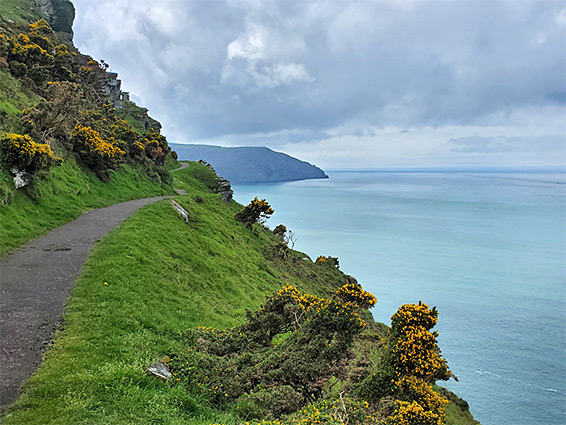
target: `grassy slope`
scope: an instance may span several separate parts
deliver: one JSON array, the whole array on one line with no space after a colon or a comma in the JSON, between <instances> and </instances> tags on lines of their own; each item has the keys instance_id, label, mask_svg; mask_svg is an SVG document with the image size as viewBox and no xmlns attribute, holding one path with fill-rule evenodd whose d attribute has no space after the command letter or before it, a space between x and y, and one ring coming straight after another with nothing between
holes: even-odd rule
<instances>
[{"instance_id":1,"label":"grassy slope","mask_svg":"<svg viewBox=\"0 0 566 425\"><path fill-rule=\"evenodd\" d=\"M185 225L166 200L143 208L95 247L73 291L66 310L64 326L39 370L25 386L24 394L4 419L5 424L151 424L230 423L234 421L229 413L216 412L186 394L184 390L144 375L146 367L163 356L182 349L182 343L177 337L178 331L199 325L226 328L242 322L246 308L254 309L260 305L266 295L277 289L281 282L291 282L308 291L323 294L345 281L344 275L331 266L317 265L299 258L288 263L266 259L264 252L273 241L269 232L258 231L256 236L232 217L242 207L234 202L226 204L208 190L215 178L204 166L192 165L176 174L176 186L185 188L188 194L178 199L190 214L190 222ZM202 204L195 200L197 196L202 198Z\"/></svg>"},{"instance_id":2,"label":"grassy slope","mask_svg":"<svg viewBox=\"0 0 566 425\"><path fill-rule=\"evenodd\" d=\"M32 93L25 93L19 81L15 78L6 70L0 70L0 125L0 129L9 123L15 122L15 118L20 118L22 110L33 105L39 101L38 96Z\"/></svg>"},{"instance_id":3,"label":"grassy slope","mask_svg":"<svg viewBox=\"0 0 566 425\"><path fill-rule=\"evenodd\" d=\"M43 17L37 7L36 7L28 1L22 0L1 0L0 15L1 19L10 20L20 24L26 24L37 20Z\"/></svg>"},{"instance_id":4,"label":"grassy slope","mask_svg":"<svg viewBox=\"0 0 566 425\"><path fill-rule=\"evenodd\" d=\"M7 205L0 204L0 257L33 238L74 219L87 209L97 208L132 199L174 193L171 187L155 183L141 170L124 164L119 172L115 172L110 183L102 183L92 172L81 169L73 159L69 158L60 166L53 168L47 178L37 180L37 190L30 198L24 189L15 191L9 175L4 170L0 170L0 193L3 189L14 194L12 202Z\"/></svg>"}]
</instances>

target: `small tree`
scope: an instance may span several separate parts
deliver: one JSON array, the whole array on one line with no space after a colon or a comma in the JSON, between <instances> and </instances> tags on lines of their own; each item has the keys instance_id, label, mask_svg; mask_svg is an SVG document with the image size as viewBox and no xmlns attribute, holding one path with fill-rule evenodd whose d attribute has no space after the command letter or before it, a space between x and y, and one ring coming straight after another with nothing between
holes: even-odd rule
<instances>
[{"instance_id":1,"label":"small tree","mask_svg":"<svg viewBox=\"0 0 566 425\"><path fill-rule=\"evenodd\" d=\"M258 222L261 223L265 222L274 211L269 204L265 199L259 200L256 196L245 208L235 215L236 220L240 221L248 225L251 225Z\"/></svg>"}]
</instances>

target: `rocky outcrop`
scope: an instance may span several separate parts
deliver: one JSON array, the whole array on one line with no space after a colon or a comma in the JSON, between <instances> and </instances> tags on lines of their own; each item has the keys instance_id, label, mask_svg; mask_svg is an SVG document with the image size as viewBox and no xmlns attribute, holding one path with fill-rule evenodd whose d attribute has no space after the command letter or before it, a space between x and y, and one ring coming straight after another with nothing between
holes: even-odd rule
<instances>
[{"instance_id":1,"label":"rocky outcrop","mask_svg":"<svg viewBox=\"0 0 566 425\"><path fill-rule=\"evenodd\" d=\"M216 189L216 193L219 193L221 197L225 202L229 202L233 197L233 191L231 187L230 181L224 178L220 177L219 176L217 180L218 184L218 188Z\"/></svg>"},{"instance_id":2,"label":"rocky outcrop","mask_svg":"<svg viewBox=\"0 0 566 425\"><path fill-rule=\"evenodd\" d=\"M172 378L172 375L168 368L164 363L160 362L158 363L153 364L146 370L146 374L154 376L162 380L166 381Z\"/></svg>"},{"instance_id":3,"label":"rocky outcrop","mask_svg":"<svg viewBox=\"0 0 566 425\"><path fill-rule=\"evenodd\" d=\"M47 19L52 28L57 32L60 33L67 42L71 42L73 37L73 32L72 27L75 16L75 9L70 0L31 0L32 3L36 5Z\"/></svg>"},{"instance_id":4,"label":"rocky outcrop","mask_svg":"<svg viewBox=\"0 0 566 425\"><path fill-rule=\"evenodd\" d=\"M16 188L17 189L24 187L30 183L31 183L33 179L33 175L27 172L15 169L12 169L11 172L13 176L13 180Z\"/></svg>"}]
</instances>

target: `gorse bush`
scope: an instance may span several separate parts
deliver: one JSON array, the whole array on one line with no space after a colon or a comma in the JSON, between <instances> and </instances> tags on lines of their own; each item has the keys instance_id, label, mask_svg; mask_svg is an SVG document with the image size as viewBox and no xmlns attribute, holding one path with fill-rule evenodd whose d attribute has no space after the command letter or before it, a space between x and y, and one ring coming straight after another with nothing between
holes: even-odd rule
<instances>
[{"instance_id":1,"label":"gorse bush","mask_svg":"<svg viewBox=\"0 0 566 425\"><path fill-rule=\"evenodd\" d=\"M348 283L340 287L331 298L323 298L303 292L288 284L267 299L258 312L248 312L246 323L228 330L200 327L180 333L187 345L185 349L171 356L170 364L176 384L205 399L218 408L235 412L241 420L260 419L265 423L279 424L308 423L332 424L439 425L444 422L447 400L435 391L431 385L435 379L447 379L451 375L436 346L426 334L436 324L437 311L423 304L402 306L392 318L392 327L385 339L372 332L362 317L376 302L375 296L365 290L351 277Z\"/></svg>"},{"instance_id":2,"label":"gorse bush","mask_svg":"<svg viewBox=\"0 0 566 425\"><path fill-rule=\"evenodd\" d=\"M445 406L449 401L433 390L432 384L438 380L448 380L452 375L445 361L440 355L440 350L437 345L438 332L429 332L436 325L438 318L438 312L435 308L429 309L428 304L420 303L404 305L393 315L389 341L388 363L393 375L395 400L393 412L387 421L387 425L439 425L445 422Z\"/></svg>"},{"instance_id":3,"label":"gorse bush","mask_svg":"<svg viewBox=\"0 0 566 425\"><path fill-rule=\"evenodd\" d=\"M171 365L177 381L206 397L217 406L233 405L244 417L273 418L294 412L323 396L325 387L332 378L338 376L345 377L347 361L352 355L351 350L355 337L366 328L366 324L359 316L359 310L376 303L368 302L373 296L359 288L360 300L353 298L344 304L339 293L332 298L323 298L303 293L293 286L287 284L265 302L261 309L254 313L248 312L246 324L226 331L200 327L181 333L189 347L181 352L171 356Z\"/></svg>"},{"instance_id":4,"label":"gorse bush","mask_svg":"<svg viewBox=\"0 0 566 425\"><path fill-rule=\"evenodd\" d=\"M339 261L337 257L325 256L318 256L315 262L317 264L330 264L336 267L339 267Z\"/></svg>"},{"instance_id":5,"label":"gorse bush","mask_svg":"<svg viewBox=\"0 0 566 425\"><path fill-rule=\"evenodd\" d=\"M261 223L265 222L274 211L269 204L265 199L259 200L256 196L246 207L235 215L235 217L237 220L249 225L253 224L258 222Z\"/></svg>"},{"instance_id":6,"label":"gorse bush","mask_svg":"<svg viewBox=\"0 0 566 425\"><path fill-rule=\"evenodd\" d=\"M127 101L128 111L142 111L139 117L122 114L142 131L134 130L131 123L118 117L120 113L111 102L118 102L107 97L109 81L113 78L107 74L108 64L77 53L71 45L63 44L46 20L42 19L30 25L28 32L19 32L19 28L8 25L10 35L0 33L0 63L2 68L8 68L25 92L34 93L40 100L23 110L20 117L16 106L9 124L0 126L4 130L14 134L23 131L32 138L73 152L79 160L105 182L111 178L111 170L116 169L120 163L127 162L140 168L155 181L170 182L170 176L163 166L171 151L164 136L147 125L146 121L159 125L133 103ZM143 121L143 125L137 125L139 120Z\"/></svg>"},{"instance_id":7,"label":"gorse bush","mask_svg":"<svg viewBox=\"0 0 566 425\"><path fill-rule=\"evenodd\" d=\"M85 127L79 124L74 128L72 143L73 149L78 155L82 162L86 165L103 181L108 181L110 178L109 170L114 169L121 163L125 152L111 143L102 139L97 131L89 127Z\"/></svg>"},{"instance_id":8,"label":"gorse bush","mask_svg":"<svg viewBox=\"0 0 566 425\"><path fill-rule=\"evenodd\" d=\"M49 145L36 143L27 135L21 135L12 133L8 133L0 138L0 151L2 154L2 158L7 168L14 168L21 171L25 171L32 174L41 170L47 170L53 166L61 163L62 159L55 156Z\"/></svg>"}]
</instances>

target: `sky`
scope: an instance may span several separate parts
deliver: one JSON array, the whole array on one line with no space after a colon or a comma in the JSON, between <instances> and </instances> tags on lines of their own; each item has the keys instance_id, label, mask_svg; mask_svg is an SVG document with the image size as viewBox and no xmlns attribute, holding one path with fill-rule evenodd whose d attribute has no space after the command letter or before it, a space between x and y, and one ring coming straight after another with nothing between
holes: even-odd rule
<instances>
[{"instance_id":1,"label":"sky","mask_svg":"<svg viewBox=\"0 0 566 425\"><path fill-rule=\"evenodd\" d=\"M266 146L328 169L411 167L472 167L566 166L566 1L545 0L435 0L325 1L216 0L73 0L77 13L74 27L76 44L82 52L106 61L122 81L122 89L131 93L132 99L162 123L168 142L210 144L224 146Z\"/></svg>"}]
</instances>

